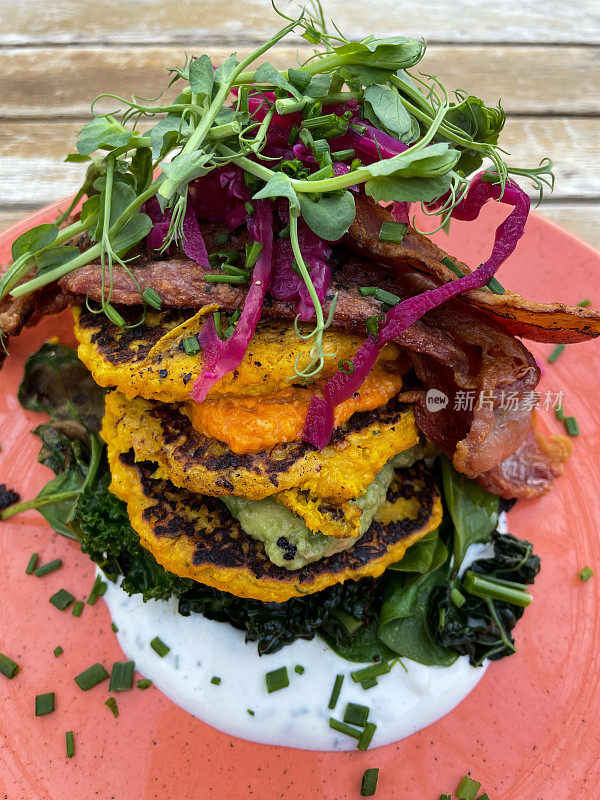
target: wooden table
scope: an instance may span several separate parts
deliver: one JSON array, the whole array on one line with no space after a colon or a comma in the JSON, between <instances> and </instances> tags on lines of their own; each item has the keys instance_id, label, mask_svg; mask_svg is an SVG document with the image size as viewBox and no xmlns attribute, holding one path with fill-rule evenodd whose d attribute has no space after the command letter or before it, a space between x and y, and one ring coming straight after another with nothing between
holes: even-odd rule
<instances>
[{"instance_id":1,"label":"wooden table","mask_svg":"<svg viewBox=\"0 0 600 800\"><path fill-rule=\"evenodd\" d=\"M74 148L76 132L89 117L89 101L104 90L154 97L165 83L165 67L183 63L185 52L210 54L217 63L234 50L245 54L280 26L267 0L240 0L235 5L221 0L102 0L0 0L0 43L2 62L2 89L0 96L0 230L39 207L72 193L81 181L83 165L62 163L65 154ZM429 45L422 67L451 87L465 87L493 105L500 98L508 116L503 142L514 164L532 165L548 154L555 162L556 187L540 211L600 248L600 5L594 0L561 3L556 0L505 0L483 5L477 0L438 0L429 4L391 0L329 0L325 10L351 39L370 34L423 36ZM309 55L310 48L302 39L293 39L269 59L278 66L293 62L296 48Z\"/></svg>"}]
</instances>

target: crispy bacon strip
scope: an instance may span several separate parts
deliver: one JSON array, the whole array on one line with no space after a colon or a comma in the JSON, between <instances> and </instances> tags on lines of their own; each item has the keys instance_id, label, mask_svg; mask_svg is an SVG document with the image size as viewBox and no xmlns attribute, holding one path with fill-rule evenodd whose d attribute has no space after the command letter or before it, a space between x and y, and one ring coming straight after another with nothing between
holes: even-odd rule
<instances>
[{"instance_id":1,"label":"crispy bacon strip","mask_svg":"<svg viewBox=\"0 0 600 800\"><path fill-rule=\"evenodd\" d=\"M561 303L539 303L527 300L516 293L509 291L501 295L495 295L484 288L465 292L461 299L485 311L501 321L511 333L536 341L568 343L581 342L600 335L600 312L578 307L569 307ZM392 221L391 213L366 196L356 196L357 215L344 241L349 248L371 259L388 265L402 273L411 268L434 278L439 285L456 279L456 275L440 261L449 255L427 238L410 227L400 245L378 241L382 221ZM452 259L466 274L472 271L469 267L456 259Z\"/></svg>"}]
</instances>

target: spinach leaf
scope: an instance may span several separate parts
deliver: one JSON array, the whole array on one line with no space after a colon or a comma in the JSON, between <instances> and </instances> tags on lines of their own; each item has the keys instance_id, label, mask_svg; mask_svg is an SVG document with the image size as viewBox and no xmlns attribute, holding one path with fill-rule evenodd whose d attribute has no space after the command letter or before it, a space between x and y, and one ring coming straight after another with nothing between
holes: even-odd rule
<instances>
[{"instance_id":1,"label":"spinach leaf","mask_svg":"<svg viewBox=\"0 0 600 800\"><path fill-rule=\"evenodd\" d=\"M427 534L414 544L410 546L401 560L394 564L390 565L387 569L395 572L425 574L439 568L448 559L448 550L444 542L440 537L438 529Z\"/></svg>"},{"instance_id":2,"label":"spinach leaf","mask_svg":"<svg viewBox=\"0 0 600 800\"><path fill-rule=\"evenodd\" d=\"M346 660L357 662L372 662L384 660L394 657L398 654L388 647L379 637L377 620L373 620L370 624L361 626L353 636L345 639L331 634L336 612L332 612L319 630L319 634L333 651Z\"/></svg>"},{"instance_id":3,"label":"spinach leaf","mask_svg":"<svg viewBox=\"0 0 600 800\"><path fill-rule=\"evenodd\" d=\"M480 487L478 483L457 472L446 457L442 456L441 464L445 501L454 526L454 571L458 572L469 545L478 542L490 541L492 532L496 527L498 519L499 498Z\"/></svg>"},{"instance_id":4,"label":"spinach leaf","mask_svg":"<svg viewBox=\"0 0 600 800\"><path fill-rule=\"evenodd\" d=\"M449 561L444 565L433 572L425 575L414 584L407 586L405 576L397 574L389 576L386 581L379 621L379 636L383 643L396 653L428 666L449 666L456 660L457 654L439 643L429 622L429 610L432 593L437 587L446 583L449 576Z\"/></svg>"}]
</instances>

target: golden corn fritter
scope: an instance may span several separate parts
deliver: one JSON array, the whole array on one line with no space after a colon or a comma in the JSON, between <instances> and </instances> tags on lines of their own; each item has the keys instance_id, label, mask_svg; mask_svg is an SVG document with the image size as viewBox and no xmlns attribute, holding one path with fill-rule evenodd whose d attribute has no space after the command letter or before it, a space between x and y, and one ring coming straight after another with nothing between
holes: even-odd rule
<instances>
[{"instance_id":1,"label":"golden corn fritter","mask_svg":"<svg viewBox=\"0 0 600 800\"><path fill-rule=\"evenodd\" d=\"M136 461L150 460L158 464L161 476L192 492L214 496L235 495L252 499L261 499L285 490L300 488L316 496L337 504L360 497L390 458L410 448L420 440L411 406L393 404L373 411L354 414L346 425L335 430L331 444L319 452L307 443L298 441L278 446L262 453L242 455L235 454L224 444L199 434L177 405L159 403L137 398L129 400L116 390L107 394L105 416L101 435L108 445L114 441L122 453L134 449Z\"/></svg>"},{"instance_id":2,"label":"golden corn fritter","mask_svg":"<svg viewBox=\"0 0 600 800\"><path fill-rule=\"evenodd\" d=\"M316 592L335 584L370 576L377 577L391 564L400 560L408 547L439 526L442 515L441 500L434 482L421 465L397 472L393 489L388 490L387 503L395 508L396 522L384 524L376 518L367 532L352 548L309 564L293 572L274 565L266 556L263 544L249 537L218 499L192 493L156 476L156 465L150 461L136 462L133 450L122 452L123 444L116 437L107 444L112 477L111 491L126 502L132 526L140 536L141 543L169 571L235 595L264 601L283 602L293 597Z\"/></svg>"},{"instance_id":3,"label":"golden corn fritter","mask_svg":"<svg viewBox=\"0 0 600 800\"><path fill-rule=\"evenodd\" d=\"M144 324L128 329L119 328L102 316L74 307L75 334L79 343L78 356L88 368L99 386L116 387L127 397L141 397L167 402L188 402L190 391L202 368L201 353L188 355L183 348L182 340L199 333L206 315L215 310L217 306L208 306L197 312L178 309L149 313ZM308 361L313 342L299 339L292 326L285 322L260 322L239 367L219 380L209 393L208 398L270 395L289 388L297 357L301 366ZM325 364L319 378L323 383L337 371L339 359L351 359L364 340L363 336L329 328L324 334L323 347L326 355ZM390 342L381 352L378 362L396 362L401 358L400 347ZM139 310L120 309L129 322L138 322Z\"/></svg>"}]
</instances>

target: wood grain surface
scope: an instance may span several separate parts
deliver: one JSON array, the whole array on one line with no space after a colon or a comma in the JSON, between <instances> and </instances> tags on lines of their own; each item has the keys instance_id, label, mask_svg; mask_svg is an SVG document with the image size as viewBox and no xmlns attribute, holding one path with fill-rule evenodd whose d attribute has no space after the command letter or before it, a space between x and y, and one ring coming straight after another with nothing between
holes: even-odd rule
<instances>
[{"instance_id":1,"label":"wood grain surface","mask_svg":"<svg viewBox=\"0 0 600 800\"><path fill-rule=\"evenodd\" d=\"M82 167L63 163L64 155L73 149L76 132L89 117L90 100L103 91L154 97L165 84L165 68L184 62L185 52L208 52L216 63L233 51L245 54L280 25L267 0L242 0L233 6L220 0L134 0L130 2L85 0L0 0L0 57L2 61L2 89L0 97L0 229L34 209L73 192L81 179ZM509 117L503 138L511 163L530 166L549 154L555 162L556 188L545 200L539 211L600 248L600 15L600 2L587 0L566 4L548 0L498 0L493 4L482 4L476 0L439 0L430 4L400 4L395 0L366 4L357 0L329 0L324 8L350 38L372 33L422 36L429 44L422 67L452 87L464 87L493 104L500 99ZM291 40L268 55L271 62L283 67L312 52L302 39ZM112 99L104 108L115 111L119 104Z\"/></svg>"}]
</instances>

